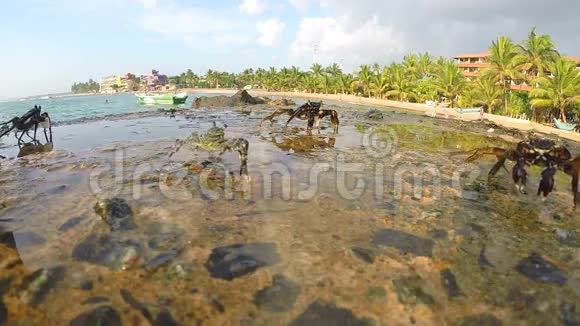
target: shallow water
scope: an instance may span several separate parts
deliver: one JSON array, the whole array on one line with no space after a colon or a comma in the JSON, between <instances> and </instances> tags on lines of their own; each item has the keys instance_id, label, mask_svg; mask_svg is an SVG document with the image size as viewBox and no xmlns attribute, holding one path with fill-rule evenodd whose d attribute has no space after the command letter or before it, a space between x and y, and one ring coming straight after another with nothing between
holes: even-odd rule
<instances>
[{"instance_id":1,"label":"shallow water","mask_svg":"<svg viewBox=\"0 0 580 326\"><path fill-rule=\"evenodd\" d=\"M458 130L448 121L390 112L380 121L368 121L358 112L341 108L341 127L338 136L325 128L320 135L307 136L300 121L286 131L279 123L258 129L258 118L266 113L260 108L244 114L235 110L193 111L173 119L163 116L127 120L101 121L55 128L57 152L2 162L0 216L3 230L0 269L0 286L9 321L28 320L36 325L86 324L97 319L95 308L108 323L170 325L169 319L180 325L307 325L342 324L410 325L479 325L485 322L518 325L554 325L579 322L580 296L580 215L572 210L567 178L559 177L556 191L543 203L532 194L538 183L538 170L532 173L527 196L518 194L504 170L488 184L486 175L494 160L484 158L472 165L463 163L469 151L487 145L507 146L512 139ZM226 127L227 138L243 137L251 143L248 161L249 177L239 176L240 162L236 153L216 154L185 147L170 158L177 138L209 129L214 123ZM131 228L114 230L96 212L94 205L112 198L122 198L120 207L130 207L131 214L121 214ZM579 154L577 144L569 148Z\"/></svg>"}]
</instances>

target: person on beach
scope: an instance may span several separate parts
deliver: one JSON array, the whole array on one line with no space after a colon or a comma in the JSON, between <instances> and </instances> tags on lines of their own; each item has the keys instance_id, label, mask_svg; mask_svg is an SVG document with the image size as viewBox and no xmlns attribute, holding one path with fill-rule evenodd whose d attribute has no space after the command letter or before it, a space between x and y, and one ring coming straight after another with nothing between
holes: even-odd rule
<instances>
[{"instance_id":1,"label":"person on beach","mask_svg":"<svg viewBox=\"0 0 580 326\"><path fill-rule=\"evenodd\" d=\"M480 120L483 121L484 119L484 111L482 106L480 109Z\"/></svg>"}]
</instances>

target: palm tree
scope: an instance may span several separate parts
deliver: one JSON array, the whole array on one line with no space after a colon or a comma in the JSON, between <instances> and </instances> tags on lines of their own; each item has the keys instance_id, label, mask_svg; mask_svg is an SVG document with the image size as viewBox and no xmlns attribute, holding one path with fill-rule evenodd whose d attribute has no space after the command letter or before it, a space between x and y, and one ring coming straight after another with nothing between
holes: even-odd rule
<instances>
[{"instance_id":1,"label":"palm tree","mask_svg":"<svg viewBox=\"0 0 580 326\"><path fill-rule=\"evenodd\" d=\"M571 107L580 102L580 73L576 68L576 63L563 58L558 58L554 63L547 65L553 77L542 76L535 79L533 82L539 85L530 92L531 104L533 109L540 108L550 108L558 110L563 121L567 123L566 116L566 108Z\"/></svg>"},{"instance_id":2,"label":"palm tree","mask_svg":"<svg viewBox=\"0 0 580 326\"><path fill-rule=\"evenodd\" d=\"M420 78L419 69L419 63L418 58L415 54L409 53L408 55L404 57L403 62L402 64L405 69L405 73L411 81L412 81L416 80Z\"/></svg>"},{"instance_id":3,"label":"palm tree","mask_svg":"<svg viewBox=\"0 0 580 326\"><path fill-rule=\"evenodd\" d=\"M338 88L341 93L346 94L350 93L352 87L355 82L355 80L351 74L342 74L338 77L337 82Z\"/></svg>"},{"instance_id":4,"label":"palm tree","mask_svg":"<svg viewBox=\"0 0 580 326\"><path fill-rule=\"evenodd\" d=\"M357 80L362 88L363 88L363 92L365 96L369 96L369 88L372 77L371 67L367 65L361 65L360 70L357 74Z\"/></svg>"},{"instance_id":5,"label":"palm tree","mask_svg":"<svg viewBox=\"0 0 580 326\"><path fill-rule=\"evenodd\" d=\"M545 34L538 36L536 32L536 28L533 28L529 34L528 39L523 41L523 44L519 46L520 53L515 60L519 63L518 68L523 71L532 78L543 76L548 64L552 63L559 55L555 49L555 45L550 36Z\"/></svg>"},{"instance_id":6,"label":"palm tree","mask_svg":"<svg viewBox=\"0 0 580 326\"><path fill-rule=\"evenodd\" d=\"M463 72L453 60L443 60L440 66L437 67L436 77L434 83L437 90L442 94L449 100L451 101L451 107L453 107L454 101L461 93L466 84L466 81Z\"/></svg>"},{"instance_id":7,"label":"palm tree","mask_svg":"<svg viewBox=\"0 0 580 326\"><path fill-rule=\"evenodd\" d=\"M420 79L422 79L428 77L432 74L434 70L433 61L432 57L426 52L427 53L420 54L418 59L417 68L418 75Z\"/></svg>"},{"instance_id":8,"label":"palm tree","mask_svg":"<svg viewBox=\"0 0 580 326\"><path fill-rule=\"evenodd\" d=\"M329 94L330 91L331 93L333 86L333 81L332 77L327 74L323 74L321 78L320 77L320 82L319 84L321 88L324 92L325 94Z\"/></svg>"},{"instance_id":9,"label":"palm tree","mask_svg":"<svg viewBox=\"0 0 580 326\"><path fill-rule=\"evenodd\" d=\"M321 76L322 72L322 66L320 64L316 63L314 63L311 67L310 69L313 74L315 78L319 78Z\"/></svg>"},{"instance_id":10,"label":"palm tree","mask_svg":"<svg viewBox=\"0 0 580 326\"><path fill-rule=\"evenodd\" d=\"M516 58L518 55L519 47L507 37L502 36L497 39L497 41L493 41L490 49L491 55L487 58L491 66L481 74L486 75L496 76L500 83L504 89L504 106L507 111L507 106L508 98L507 96L509 89L508 81L519 78L520 74L517 64Z\"/></svg>"},{"instance_id":11,"label":"palm tree","mask_svg":"<svg viewBox=\"0 0 580 326\"><path fill-rule=\"evenodd\" d=\"M330 74L331 76L336 77L342 74L342 71L340 67L337 63L334 63L332 64L326 68L326 72Z\"/></svg>"},{"instance_id":12,"label":"palm tree","mask_svg":"<svg viewBox=\"0 0 580 326\"><path fill-rule=\"evenodd\" d=\"M374 95L376 97L383 98L385 94L389 87L389 72L388 68L385 67L382 73L373 76L370 86L370 90Z\"/></svg>"},{"instance_id":13,"label":"palm tree","mask_svg":"<svg viewBox=\"0 0 580 326\"><path fill-rule=\"evenodd\" d=\"M389 69L390 85L391 91L386 92L385 96L390 97L397 97L398 101L407 101L410 99L418 99L414 91L414 82L412 82L408 79L406 74L406 70L404 66L400 64L392 64Z\"/></svg>"},{"instance_id":14,"label":"palm tree","mask_svg":"<svg viewBox=\"0 0 580 326\"><path fill-rule=\"evenodd\" d=\"M475 103L485 105L488 113L493 113L493 109L501 103L503 92L502 88L498 84L497 79L490 76L486 76L477 79L473 85L472 94Z\"/></svg>"},{"instance_id":15,"label":"palm tree","mask_svg":"<svg viewBox=\"0 0 580 326\"><path fill-rule=\"evenodd\" d=\"M302 81L302 88L307 91L307 92L312 93L316 92L318 88L318 83L316 78L311 74L307 74L303 76Z\"/></svg>"}]
</instances>

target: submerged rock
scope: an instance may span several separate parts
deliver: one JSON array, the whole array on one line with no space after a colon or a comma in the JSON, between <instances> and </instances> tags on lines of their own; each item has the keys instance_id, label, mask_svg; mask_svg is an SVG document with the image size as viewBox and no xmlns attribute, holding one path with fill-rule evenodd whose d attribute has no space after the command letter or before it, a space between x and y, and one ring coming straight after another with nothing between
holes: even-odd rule
<instances>
[{"instance_id":1,"label":"submerged rock","mask_svg":"<svg viewBox=\"0 0 580 326\"><path fill-rule=\"evenodd\" d=\"M359 319L349 310L337 307L333 304L317 301L308 306L308 308L296 319L290 323L290 326L309 326L313 325L320 326L368 326L373 325L372 321L367 319Z\"/></svg>"},{"instance_id":2,"label":"submerged rock","mask_svg":"<svg viewBox=\"0 0 580 326\"><path fill-rule=\"evenodd\" d=\"M373 287L369 288L367 294L367 298L371 301L386 301L387 297L387 292L384 287L380 286L376 287Z\"/></svg>"},{"instance_id":3,"label":"submerged rock","mask_svg":"<svg viewBox=\"0 0 580 326\"><path fill-rule=\"evenodd\" d=\"M0 298L0 325L4 325L8 318L8 311L6 306L4 303L2 298Z\"/></svg>"},{"instance_id":4,"label":"submerged rock","mask_svg":"<svg viewBox=\"0 0 580 326\"><path fill-rule=\"evenodd\" d=\"M83 216L79 216L81 217L74 217L70 219L59 227L58 230L62 232L65 232L75 227L86 218Z\"/></svg>"},{"instance_id":5,"label":"submerged rock","mask_svg":"<svg viewBox=\"0 0 580 326\"><path fill-rule=\"evenodd\" d=\"M237 92L237 93L230 97L222 95L218 96L210 97L199 97L195 99L192 105L193 108L200 108L225 107L229 107L250 105L263 104L266 102L261 99L256 97L252 97L246 90L242 90Z\"/></svg>"},{"instance_id":6,"label":"submerged rock","mask_svg":"<svg viewBox=\"0 0 580 326\"><path fill-rule=\"evenodd\" d=\"M0 244L2 244L10 248L16 249L16 243L13 232L2 232L0 235Z\"/></svg>"},{"instance_id":7,"label":"submerged rock","mask_svg":"<svg viewBox=\"0 0 580 326\"><path fill-rule=\"evenodd\" d=\"M415 235L392 229L384 229L376 232L372 240L372 244L376 245L392 247L399 249L403 253L409 253L420 256L432 257L432 251L435 244L433 240L419 237Z\"/></svg>"},{"instance_id":8,"label":"submerged rock","mask_svg":"<svg viewBox=\"0 0 580 326\"><path fill-rule=\"evenodd\" d=\"M109 302L110 300L109 298L101 296L96 296L98 297L92 297L82 302L84 303L81 304L86 305L93 305L98 303Z\"/></svg>"},{"instance_id":9,"label":"submerged rock","mask_svg":"<svg viewBox=\"0 0 580 326\"><path fill-rule=\"evenodd\" d=\"M69 326L91 326L95 325L104 326L121 326L122 324L121 318L119 314L115 309L110 306L101 306L89 311L84 313L78 316L74 319L70 321Z\"/></svg>"},{"instance_id":10,"label":"submerged rock","mask_svg":"<svg viewBox=\"0 0 580 326\"><path fill-rule=\"evenodd\" d=\"M462 293L456 280L456 278L454 274L448 269L443 269L440 274L441 276L441 280L443 287L447 289L448 297L450 298L454 298L458 296L462 295Z\"/></svg>"},{"instance_id":11,"label":"submerged rock","mask_svg":"<svg viewBox=\"0 0 580 326\"><path fill-rule=\"evenodd\" d=\"M20 287L19 297L21 302L34 306L40 304L45 298L49 291L55 287L59 281L64 278L65 268L61 266L40 269L28 276L24 278Z\"/></svg>"},{"instance_id":12,"label":"submerged rock","mask_svg":"<svg viewBox=\"0 0 580 326\"><path fill-rule=\"evenodd\" d=\"M561 319L564 326L576 326L580 325L580 311L576 311L576 306L571 304L561 304L560 307Z\"/></svg>"},{"instance_id":13,"label":"submerged rock","mask_svg":"<svg viewBox=\"0 0 580 326\"><path fill-rule=\"evenodd\" d=\"M272 243L252 243L248 244L239 244L223 247L214 248L206 264L206 267L212 277L230 281L236 278L252 273L262 267L271 266L281 261L281 259L276 250L276 245Z\"/></svg>"},{"instance_id":14,"label":"submerged rock","mask_svg":"<svg viewBox=\"0 0 580 326\"><path fill-rule=\"evenodd\" d=\"M410 277L401 278L393 281L394 287L397 293L397 296L400 302L404 304L422 304L431 305L435 303L433 297L427 293L422 290L421 285L421 278L418 276L408 276Z\"/></svg>"},{"instance_id":15,"label":"submerged rock","mask_svg":"<svg viewBox=\"0 0 580 326\"><path fill-rule=\"evenodd\" d=\"M127 201L121 198L112 198L97 202L94 206L95 211L109 226L112 232L121 231L125 231L135 229L136 225L134 221L133 212Z\"/></svg>"},{"instance_id":16,"label":"submerged rock","mask_svg":"<svg viewBox=\"0 0 580 326\"><path fill-rule=\"evenodd\" d=\"M463 319L459 324L461 326L500 326L504 324L498 319L498 318L493 315L489 314L482 314L478 315L475 315L469 316Z\"/></svg>"},{"instance_id":17,"label":"submerged rock","mask_svg":"<svg viewBox=\"0 0 580 326\"><path fill-rule=\"evenodd\" d=\"M297 104L293 101L288 99L282 98L281 99L269 100L267 104L271 106L294 106Z\"/></svg>"},{"instance_id":18,"label":"submerged rock","mask_svg":"<svg viewBox=\"0 0 580 326\"><path fill-rule=\"evenodd\" d=\"M179 255L179 250L172 249L161 253L145 263L143 267L148 271L152 271L169 263L178 255Z\"/></svg>"},{"instance_id":19,"label":"submerged rock","mask_svg":"<svg viewBox=\"0 0 580 326\"><path fill-rule=\"evenodd\" d=\"M54 149L53 148L52 144L44 144L46 145L40 144L27 143L22 146L22 147L17 155L18 158L24 157L30 155L42 153L50 152Z\"/></svg>"},{"instance_id":20,"label":"submerged rock","mask_svg":"<svg viewBox=\"0 0 580 326\"><path fill-rule=\"evenodd\" d=\"M114 269L125 269L130 267L139 257L141 252L141 248L139 244L131 240L126 240L120 239L108 234L92 234L76 245L72 252L72 256L74 260L101 265Z\"/></svg>"},{"instance_id":21,"label":"submerged rock","mask_svg":"<svg viewBox=\"0 0 580 326\"><path fill-rule=\"evenodd\" d=\"M120 294L123 300L133 308L137 310L149 321L152 326L177 326L178 324L173 318L170 312L166 308L151 304L144 304L138 301L131 293L126 290L120 290Z\"/></svg>"},{"instance_id":22,"label":"submerged rock","mask_svg":"<svg viewBox=\"0 0 580 326\"><path fill-rule=\"evenodd\" d=\"M364 114L364 117L371 120L383 120L384 117L382 112L378 110L374 109L369 111Z\"/></svg>"},{"instance_id":23,"label":"submerged rock","mask_svg":"<svg viewBox=\"0 0 580 326\"><path fill-rule=\"evenodd\" d=\"M563 285L567 282L567 278L563 271L537 254L532 254L532 255L520 261L516 268L516 270L533 281L545 283L554 283L559 285Z\"/></svg>"},{"instance_id":24,"label":"submerged rock","mask_svg":"<svg viewBox=\"0 0 580 326\"><path fill-rule=\"evenodd\" d=\"M259 291L254 296L254 303L261 309L270 312L285 312L293 309L296 300L301 291L300 285L280 274L278 274L273 276L273 285Z\"/></svg>"},{"instance_id":25,"label":"submerged rock","mask_svg":"<svg viewBox=\"0 0 580 326\"><path fill-rule=\"evenodd\" d=\"M14 233L14 238L19 248L20 249L28 247L41 245L45 243L46 239L36 233L29 231L20 231Z\"/></svg>"},{"instance_id":26,"label":"submerged rock","mask_svg":"<svg viewBox=\"0 0 580 326\"><path fill-rule=\"evenodd\" d=\"M351 249L354 254L359 258L364 261L371 264L374 263L376 257L376 253L371 249L362 247L352 247Z\"/></svg>"},{"instance_id":27,"label":"submerged rock","mask_svg":"<svg viewBox=\"0 0 580 326\"><path fill-rule=\"evenodd\" d=\"M175 245L185 232L182 230L178 230L176 231L166 232L156 235L148 241L149 248L157 250L165 250Z\"/></svg>"}]
</instances>

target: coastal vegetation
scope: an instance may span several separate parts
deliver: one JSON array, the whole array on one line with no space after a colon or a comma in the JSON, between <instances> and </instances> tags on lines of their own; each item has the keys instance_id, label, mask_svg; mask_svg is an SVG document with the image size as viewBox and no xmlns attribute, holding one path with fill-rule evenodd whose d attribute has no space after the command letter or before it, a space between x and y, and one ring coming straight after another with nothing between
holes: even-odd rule
<instances>
[{"instance_id":1,"label":"coastal vegetation","mask_svg":"<svg viewBox=\"0 0 580 326\"><path fill-rule=\"evenodd\" d=\"M306 72L297 67L245 69L240 74L210 70L203 76L197 75L190 70L169 78L169 83L178 88L240 88L250 85L254 88L272 91L291 91L326 94L344 94L408 102L418 102L433 101L446 102L455 107L483 106L488 113L516 116L525 115L537 121L550 121L554 116L566 121L570 119L577 120L580 113L580 70L577 63L563 57L557 52L555 44L549 35L539 35L533 28L526 39L518 45L508 37L502 36L490 43L488 61L489 67L482 70L478 76L470 79L464 76L463 71L454 60L435 57L427 53L408 54L399 62L384 66L379 64L363 65L351 73L345 72L335 63L325 67L315 63ZM530 86L531 92L514 90L509 87L516 82Z\"/></svg>"},{"instance_id":2,"label":"coastal vegetation","mask_svg":"<svg viewBox=\"0 0 580 326\"><path fill-rule=\"evenodd\" d=\"M90 78L88 82L86 82L74 83L71 87L71 92L75 94L84 93L95 93L99 91L100 87L99 83L98 83L91 79Z\"/></svg>"}]
</instances>

